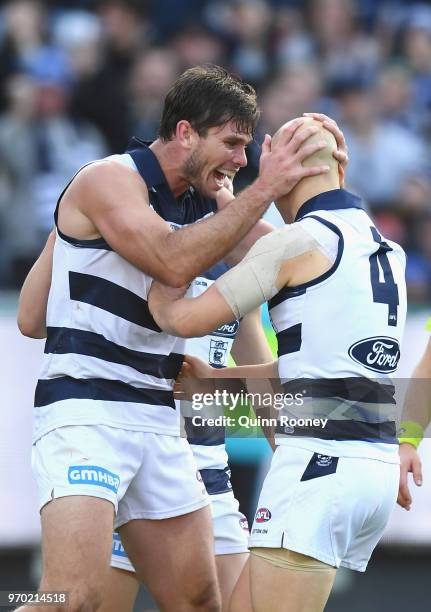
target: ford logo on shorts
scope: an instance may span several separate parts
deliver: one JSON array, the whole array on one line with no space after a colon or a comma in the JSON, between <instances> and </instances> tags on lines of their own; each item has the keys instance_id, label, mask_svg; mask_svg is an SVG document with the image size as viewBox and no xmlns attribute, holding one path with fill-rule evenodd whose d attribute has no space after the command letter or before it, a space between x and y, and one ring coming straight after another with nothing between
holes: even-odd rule
<instances>
[{"instance_id":1,"label":"ford logo on shorts","mask_svg":"<svg viewBox=\"0 0 431 612\"><path fill-rule=\"evenodd\" d=\"M395 371L400 357L400 349L398 341L394 338L381 336L383 337L373 337L364 339L355 343L350 347L348 352L350 357L355 361L370 370L380 373L390 373Z\"/></svg>"},{"instance_id":2,"label":"ford logo on shorts","mask_svg":"<svg viewBox=\"0 0 431 612\"><path fill-rule=\"evenodd\" d=\"M272 515L271 514L270 510L266 508L259 508L256 513L255 520L257 523L261 523L266 522L270 520Z\"/></svg>"}]
</instances>

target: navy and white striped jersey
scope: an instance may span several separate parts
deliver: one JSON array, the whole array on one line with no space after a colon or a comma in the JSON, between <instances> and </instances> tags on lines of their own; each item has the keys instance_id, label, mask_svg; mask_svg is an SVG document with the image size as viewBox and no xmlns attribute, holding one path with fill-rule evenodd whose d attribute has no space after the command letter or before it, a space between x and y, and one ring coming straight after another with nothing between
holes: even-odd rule
<instances>
[{"instance_id":1,"label":"navy and white striped jersey","mask_svg":"<svg viewBox=\"0 0 431 612\"><path fill-rule=\"evenodd\" d=\"M231 490L230 477L230 471L228 465L228 458L225 446L225 428L221 426L193 426L191 417L188 413L185 417L185 431L207 491L210 495L224 493ZM203 337L186 339L186 353L197 357L217 368L227 367L228 363L228 358L239 327L239 321L235 320L230 323L221 325L218 329ZM219 263L193 282L187 294L191 297L196 297L203 293L211 284L229 268L223 263Z\"/></svg>"},{"instance_id":2,"label":"navy and white striped jersey","mask_svg":"<svg viewBox=\"0 0 431 612\"><path fill-rule=\"evenodd\" d=\"M47 309L47 338L42 368L35 395L35 417L34 436L36 440L49 431L60 426L78 424L99 424L180 436L179 416L173 399L172 384L181 367L185 341L162 332L153 319L148 309L147 298L152 279L115 252L103 238L92 240L76 240L65 235L58 228L54 252L52 280ZM216 209L215 201L203 198L190 187L177 201L173 196L156 157L144 143L135 138L126 154L109 158L137 169L147 185L151 207L167 222L178 228L213 214Z\"/></svg>"},{"instance_id":3,"label":"navy and white striped jersey","mask_svg":"<svg viewBox=\"0 0 431 612\"><path fill-rule=\"evenodd\" d=\"M305 447L327 455L358 455L398 461L395 420L396 410L391 374L396 371L406 316L405 256L400 246L383 238L361 205L360 199L342 189L326 192L309 200L300 209L295 220L321 244L328 243L328 229L332 231L338 246L338 252L331 270L316 279L296 287L285 287L268 303L271 320L277 336L279 373L285 392L303 396L303 404L283 408L282 415L293 418L330 417L326 427L307 425L293 427L279 422L277 443Z\"/></svg>"}]
</instances>

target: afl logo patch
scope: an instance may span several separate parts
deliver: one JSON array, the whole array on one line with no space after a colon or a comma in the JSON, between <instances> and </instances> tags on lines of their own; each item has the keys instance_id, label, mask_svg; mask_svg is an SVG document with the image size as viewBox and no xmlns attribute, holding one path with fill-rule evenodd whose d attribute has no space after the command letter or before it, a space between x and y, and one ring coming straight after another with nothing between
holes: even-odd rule
<instances>
[{"instance_id":1,"label":"afl logo patch","mask_svg":"<svg viewBox=\"0 0 431 612\"><path fill-rule=\"evenodd\" d=\"M355 362L359 363L369 370L380 373L390 373L395 371L400 357L400 348L397 340L390 337L373 337L364 339L353 344L349 349L348 354Z\"/></svg>"},{"instance_id":2,"label":"afl logo patch","mask_svg":"<svg viewBox=\"0 0 431 612\"><path fill-rule=\"evenodd\" d=\"M257 523L261 523L269 521L271 519L272 515L269 509L265 508L259 508L256 513L255 520Z\"/></svg>"}]
</instances>

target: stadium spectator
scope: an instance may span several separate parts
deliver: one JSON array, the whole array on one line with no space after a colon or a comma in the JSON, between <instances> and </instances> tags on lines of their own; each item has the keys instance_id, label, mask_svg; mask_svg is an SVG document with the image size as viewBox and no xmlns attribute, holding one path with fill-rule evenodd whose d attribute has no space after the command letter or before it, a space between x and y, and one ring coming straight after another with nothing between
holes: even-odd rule
<instances>
[{"instance_id":1,"label":"stadium spectator","mask_svg":"<svg viewBox=\"0 0 431 612\"><path fill-rule=\"evenodd\" d=\"M388 207L409 176L425 173L426 155L423 139L408 130L392 122L386 122L378 115L378 100L375 87L364 79L359 77L354 77L338 84L337 97L340 109L340 120L349 143L351 162L349 166L348 182L352 188L367 199L372 208Z\"/></svg>"},{"instance_id":2,"label":"stadium spectator","mask_svg":"<svg viewBox=\"0 0 431 612\"><path fill-rule=\"evenodd\" d=\"M70 77L70 69L67 55L52 43L48 23L48 16L44 8L44 4L36 0L19 0L7 3L3 12L5 32L3 39L0 44L0 82L17 73L24 73L32 75L41 71L49 71L52 77L65 78ZM7 104L7 100L4 95L0 97L1 103L1 109L4 110Z\"/></svg>"},{"instance_id":3,"label":"stadium spectator","mask_svg":"<svg viewBox=\"0 0 431 612\"><path fill-rule=\"evenodd\" d=\"M3 221L10 260L15 276L11 281L17 287L22 281L28 267L40 250L52 226L52 215L58 195L80 165L95 158L103 157L106 151L102 136L92 125L72 120L67 113L67 89L62 82L46 80L36 81L22 75L12 76L9 82L10 107L0 118L0 155L4 185Z\"/></svg>"},{"instance_id":4,"label":"stadium spectator","mask_svg":"<svg viewBox=\"0 0 431 612\"><path fill-rule=\"evenodd\" d=\"M174 53L166 48L155 48L142 53L137 59L131 73L130 85L129 108L130 123L129 128L130 135L137 134L145 140L154 140L157 134L161 110L165 95L179 73L177 69L176 57Z\"/></svg>"},{"instance_id":5,"label":"stadium spectator","mask_svg":"<svg viewBox=\"0 0 431 612\"><path fill-rule=\"evenodd\" d=\"M316 53L320 58L322 69L327 79L332 79L341 75L351 75L357 73L370 77L374 76L379 65L380 57L380 51L377 39L369 35L361 25L358 16L359 3L352 0L310 0L309 5L309 20Z\"/></svg>"},{"instance_id":6,"label":"stadium spectator","mask_svg":"<svg viewBox=\"0 0 431 612\"><path fill-rule=\"evenodd\" d=\"M199 63L213 62L227 66L255 84L264 108L257 138L248 149L248 165L236 177L236 190L246 187L257 173L260 140L265 132L273 132L281 123L305 111L318 110L342 120L351 145L351 162L347 178L350 187L368 199L377 223L384 224L387 234L403 235L409 256L407 269L409 290L416 301L429 295L431 258L415 229L430 210L431 171L427 158L431 142L431 7L424 3L412 3L405 0L308 0L305 4L296 0L220 0L172 0L163 3L135 0L68 1L10 0L0 4L0 94L1 130L11 134L18 121L27 125L29 120L10 108L10 89L28 91L28 100L18 103L31 108L35 80L58 84L68 100L62 117L74 125L92 124L100 131L111 153L124 151L131 133L152 139L157 131L159 91L182 70ZM23 243L20 224L9 218L9 210L27 210L31 205L15 174L13 179L7 162L0 174L0 208L0 252L5 254L0 287L15 284L12 260L19 251L26 253L23 269L31 262L33 237ZM87 159L76 146L68 164L72 173ZM35 185L34 164L27 167L25 185ZM33 219L27 219L31 236L37 235L30 229ZM367 155L371 143L374 156Z\"/></svg>"},{"instance_id":7,"label":"stadium spectator","mask_svg":"<svg viewBox=\"0 0 431 612\"><path fill-rule=\"evenodd\" d=\"M412 82L413 94L413 105L414 110L418 115L423 117L424 123L429 131L431 127L431 7L424 5L413 6L407 20L407 26L404 35L404 41L403 50L408 64L413 72Z\"/></svg>"},{"instance_id":8,"label":"stadium spectator","mask_svg":"<svg viewBox=\"0 0 431 612\"><path fill-rule=\"evenodd\" d=\"M176 33L172 40L171 46L176 56L176 60L179 65L180 71L194 65L199 65L207 63L221 64L225 63L225 57L224 48L221 40L207 28L200 24L194 23L190 23Z\"/></svg>"},{"instance_id":9,"label":"stadium spectator","mask_svg":"<svg viewBox=\"0 0 431 612\"><path fill-rule=\"evenodd\" d=\"M378 81L377 98L379 105L379 113L386 121L390 121L411 131L420 134L424 120L424 116L416 112L413 107L413 94L411 78L411 74L403 65L391 65L381 71Z\"/></svg>"}]
</instances>

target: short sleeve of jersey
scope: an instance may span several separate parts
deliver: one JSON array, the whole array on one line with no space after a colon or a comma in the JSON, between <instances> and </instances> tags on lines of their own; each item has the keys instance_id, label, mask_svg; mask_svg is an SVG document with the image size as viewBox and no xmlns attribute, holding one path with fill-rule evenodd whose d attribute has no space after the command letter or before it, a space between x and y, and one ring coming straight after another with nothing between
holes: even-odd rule
<instances>
[{"instance_id":1,"label":"short sleeve of jersey","mask_svg":"<svg viewBox=\"0 0 431 612\"><path fill-rule=\"evenodd\" d=\"M305 218L300 221L301 226L319 243L322 251L331 262L335 262L337 256L338 250L339 236L325 225L317 220L312 218Z\"/></svg>"}]
</instances>

